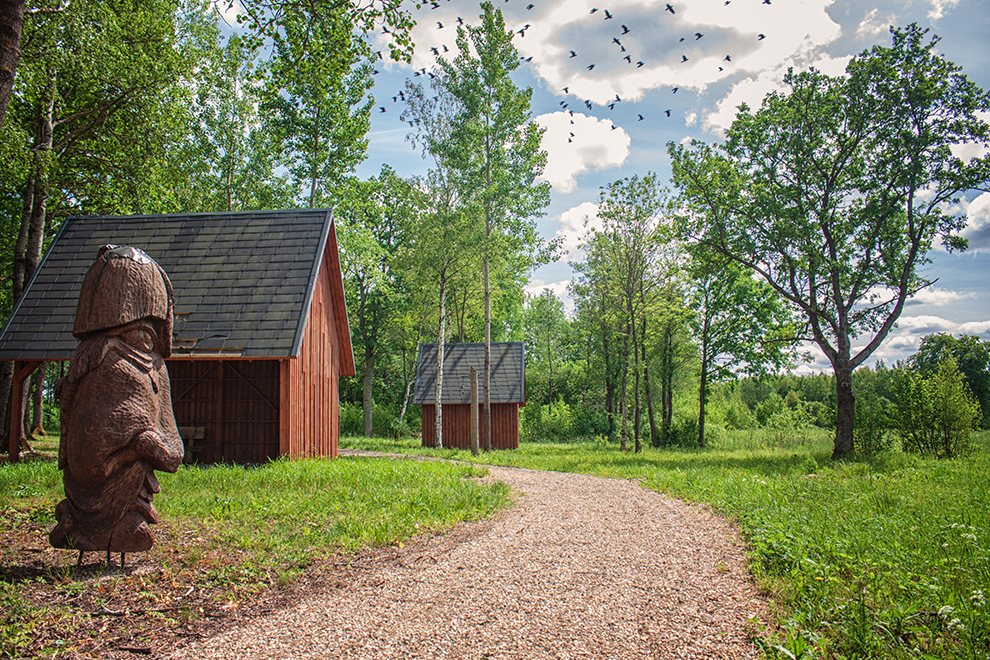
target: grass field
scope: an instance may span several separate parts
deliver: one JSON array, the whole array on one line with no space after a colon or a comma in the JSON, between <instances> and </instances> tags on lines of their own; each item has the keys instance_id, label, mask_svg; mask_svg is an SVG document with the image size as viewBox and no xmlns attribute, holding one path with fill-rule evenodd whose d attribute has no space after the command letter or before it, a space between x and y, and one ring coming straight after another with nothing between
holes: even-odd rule
<instances>
[{"instance_id":1,"label":"grass field","mask_svg":"<svg viewBox=\"0 0 990 660\"><path fill-rule=\"evenodd\" d=\"M106 644L132 639L159 640L170 634L192 634L190 622L208 623L248 605L262 594L291 584L308 571L320 572L361 549L398 544L420 533L443 531L462 521L485 517L506 504L508 488L501 484L486 484L475 478L484 474L484 467L433 461L398 461L385 459L281 460L259 467L223 466L181 467L176 474L158 473L163 491L154 499L162 520L155 530L156 544L150 552L128 555L128 569L105 565L102 553L89 553L82 567L74 569L77 553L49 548L46 535L54 525L55 504L63 498L61 476L51 454L45 457L27 456L18 465L0 465L0 657L101 657ZM129 645L152 648L152 640ZM106 613L130 613L127 618Z\"/></svg>"},{"instance_id":2,"label":"grass field","mask_svg":"<svg viewBox=\"0 0 990 660\"><path fill-rule=\"evenodd\" d=\"M494 464L642 479L644 486L708 506L738 522L748 543L754 577L771 597L780 630L767 633L760 642L769 658L963 658L986 660L990 655L990 488L990 432L976 435L976 451L968 457L938 461L892 451L869 460L832 461L829 433L808 431L784 439L746 431L724 437L720 447L703 450L648 450L636 455L594 443L558 444L523 444L519 450L496 452L473 459L469 452L418 449L412 441L346 440L349 445L367 449L434 454Z\"/></svg>"},{"instance_id":3,"label":"grass field","mask_svg":"<svg viewBox=\"0 0 990 660\"><path fill-rule=\"evenodd\" d=\"M422 449L415 440L341 439L342 446L401 453L435 455L464 461L641 479L644 486L708 506L737 521L748 544L754 578L770 597L775 620L757 640L768 658L961 658L986 660L990 654L990 453L990 433L978 433L972 455L945 461L894 452L863 460L832 461L829 432L805 431L785 436L746 431L722 436L717 447L626 452L600 442L562 444L524 443L519 449L472 457L469 452ZM290 581L321 558L367 545L396 543L420 531L444 529L459 520L484 516L505 503L505 489L481 485L472 478L481 468L429 461L344 459L336 461L280 461L258 468L230 467L184 468L174 475L161 475L163 492L155 501L163 517L161 542L149 554L180 593L195 578L194 588L211 589L214 605L235 602L266 586ZM28 595L47 587L46 599L77 598L94 584L74 575L67 560L48 571L17 572L33 555L18 554L18 530L34 530L39 537L51 527L53 506L61 496L61 478L51 459L0 467L0 562L3 566L0 656L25 654L41 628L61 619L28 601ZM168 598L137 577L121 575L119 585L135 584L135 599Z\"/></svg>"}]
</instances>

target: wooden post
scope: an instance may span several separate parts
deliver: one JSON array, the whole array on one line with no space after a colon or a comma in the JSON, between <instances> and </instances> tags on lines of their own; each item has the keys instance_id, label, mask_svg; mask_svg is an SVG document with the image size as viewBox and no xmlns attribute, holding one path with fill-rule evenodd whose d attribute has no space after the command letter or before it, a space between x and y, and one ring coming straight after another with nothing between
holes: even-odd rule
<instances>
[{"instance_id":1,"label":"wooden post","mask_svg":"<svg viewBox=\"0 0 990 660\"><path fill-rule=\"evenodd\" d=\"M477 375L477 371L475 367L470 367L470 428L471 450L473 455L477 456L479 453L479 412L478 408L479 404Z\"/></svg>"}]
</instances>

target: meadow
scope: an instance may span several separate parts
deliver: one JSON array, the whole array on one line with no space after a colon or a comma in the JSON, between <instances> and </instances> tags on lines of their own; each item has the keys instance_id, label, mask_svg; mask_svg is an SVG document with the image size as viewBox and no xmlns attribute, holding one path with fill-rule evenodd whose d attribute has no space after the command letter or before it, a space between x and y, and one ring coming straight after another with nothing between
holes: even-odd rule
<instances>
[{"instance_id":1,"label":"meadow","mask_svg":"<svg viewBox=\"0 0 990 660\"><path fill-rule=\"evenodd\" d=\"M965 457L937 460L895 451L843 461L831 461L831 433L813 429L782 436L762 430L731 432L710 449L648 449L638 454L622 452L599 441L562 444L524 443L519 449L472 457L468 451L424 450L410 441L344 439L349 446L395 452L426 453L482 463L640 479L644 486L689 501L702 503L737 522L747 544L753 578L769 597L776 621L754 623L758 643L768 658L961 658L986 660L990 655L990 542L990 431L974 434L975 451Z\"/></svg>"},{"instance_id":2,"label":"meadow","mask_svg":"<svg viewBox=\"0 0 990 660\"><path fill-rule=\"evenodd\" d=\"M151 652L186 637L208 634L206 626L258 607L258 600L270 600L302 581L331 578L370 549L400 544L417 535L440 533L461 522L487 517L507 503L507 486L482 483L483 467L434 461L398 461L386 459L280 460L256 467L221 465L205 467L182 466L176 474L158 473L163 491L154 500L162 520L154 529L157 542L150 552L128 554L123 569L116 554L109 564L102 553L86 553L81 566L75 566L78 553L49 547L46 534L55 525L54 508L63 497L61 475L53 458L58 439L48 438L34 444L44 455L29 456L16 465L0 465L0 657L104 657L108 647Z\"/></svg>"},{"instance_id":3,"label":"meadow","mask_svg":"<svg viewBox=\"0 0 990 660\"><path fill-rule=\"evenodd\" d=\"M751 633L767 658L959 658L987 660L990 652L990 514L990 431L974 434L974 451L963 457L938 460L897 451L833 462L829 431L806 429L783 434L759 430L724 433L707 449L646 449L640 453L624 452L602 440L566 443L523 443L519 449L473 456L467 451L423 449L415 439L342 438L342 447L457 459L463 463L366 459L277 461L261 467L183 467L176 475L161 475L159 542L145 560L158 566L153 579L107 567L98 580L112 579L115 593L133 590L129 608L166 603L184 593L206 594L199 607L170 614L154 625L175 627L237 603L247 603L261 591L292 584L325 562L372 547L398 545L420 532L439 532L461 521L487 516L508 502L506 489L474 480L491 464L639 479L645 487L709 507L736 522L747 545L753 579L771 602L772 621L752 621ZM3 614L0 656L44 650L59 658L60 649L39 644L40 630L61 630L63 642L92 631L58 613L59 603L76 602L94 588L93 572L74 571L69 553L38 555L62 489L54 462L34 460L0 468L0 555ZM108 598L92 601L96 611L123 608ZM25 555L22 540L25 529L36 537ZM48 569L29 569L53 556L59 557ZM42 592L48 607L30 599Z\"/></svg>"}]
</instances>

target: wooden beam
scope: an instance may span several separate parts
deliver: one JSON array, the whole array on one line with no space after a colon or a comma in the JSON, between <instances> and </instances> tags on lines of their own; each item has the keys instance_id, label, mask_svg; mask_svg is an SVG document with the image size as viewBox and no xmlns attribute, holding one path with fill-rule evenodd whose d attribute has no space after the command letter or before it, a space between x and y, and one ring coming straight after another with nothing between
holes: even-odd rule
<instances>
[{"instance_id":1,"label":"wooden beam","mask_svg":"<svg viewBox=\"0 0 990 660\"><path fill-rule=\"evenodd\" d=\"M28 361L16 361L14 371L11 394L11 407L8 450L9 463L17 463L20 458L21 435L23 431L23 418L21 414L23 390L24 383L31 375L36 368L43 363L39 360L32 360Z\"/></svg>"}]
</instances>

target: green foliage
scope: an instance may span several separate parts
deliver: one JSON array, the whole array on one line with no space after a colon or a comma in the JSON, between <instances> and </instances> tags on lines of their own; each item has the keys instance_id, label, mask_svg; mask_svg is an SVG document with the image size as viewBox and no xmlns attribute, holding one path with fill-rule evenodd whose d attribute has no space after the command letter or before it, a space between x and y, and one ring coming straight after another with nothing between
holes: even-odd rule
<instances>
[{"instance_id":1,"label":"green foliage","mask_svg":"<svg viewBox=\"0 0 990 660\"><path fill-rule=\"evenodd\" d=\"M288 169L299 196L310 207L330 206L336 184L365 157L373 98L365 97L373 84L370 45L355 32L355 22L359 17L349 6L339 5L318 9L285 3L277 28L269 36L273 40L272 51L262 95L261 109L266 128L280 146L279 163Z\"/></svg>"},{"instance_id":2,"label":"green foliage","mask_svg":"<svg viewBox=\"0 0 990 660\"><path fill-rule=\"evenodd\" d=\"M890 401L872 392L857 394L856 403L856 425L854 431L855 447L858 452L865 456L871 456L890 449L892 445L888 434Z\"/></svg>"},{"instance_id":3,"label":"green foliage","mask_svg":"<svg viewBox=\"0 0 990 660\"><path fill-rule=\"evenodd\" d=\"M684 235L761 276L792 308L805 325L805 330L830 360L837 379L835 454L840 456L853 450L854 397L848 395L851 373L877 349L899 317L908 296L929 283L918 273L938 237L951 248L964 248L966 243L955 234L967 222L964 214L949 215L945 210L964 191L984 188L990 176L990 155L965 161L954 155L953 146L990 141L990 127L978 114L990 110L990 95L962 75L960 68L936 53L937 40L915 24L901 30L891 29L893 45L864 52L849 63L846 77L830 77L816 70L789 73L784 77L787 93L771 92L755 112L742 105L723 146L669 144L674 180L687 210L680 224ZM851 337L859 337L862 347L853 355Z\"/></svg>"},{"instance_id":4,"label":"green foliage","mask_svg":"<svg viewBox=\"0 0 990 660\"><path fill-rule=\"evenodd\" d=\"M569 440L579 435L577 409L559 399L553 405L541 405L534 402L528 404L520 409L520 439L524 441L547 442L557 442Z\"/></svg>"},{"instance_id":5,"label":"green foliage","mask_svg":"<svg viewBox=\"0 0 990 660\"><path fill-rule=\"evenodd\" d=\"M895 403L891 412L891 424L901 438L905 450L938 457L949 457L965 453L969 450L971 432L981 418L979 405L966 383L953 358L949 356L940 363L936 372L930 376L904 370L895 377Z\"/></svg>"},{"instance_id":6,"label":"green foliage","mask_svg":"<svg viewBox=\"0 0 990 660\"><path fill-rule=\"evenodd\" d=\"M918 352L909 359L910 366L924 376L931 376L937 371L942 361L949 355L955 360L967 383L981 407L981 422L983 427L990 427L990 342L981 341L978 337L962 335L957 339L947 334L938 333L923 337Z\"/></svg>"},{"instance_id":7,"label":"green foliage","mask_svg":"<svg viewBox=\"0 0 990 660\"><path fill-rule=\"evenodd\" d=\"M403 421L398 422L398 415L402 401L394 403L374 403L373 412L373 428L377 430L376 436L383 437L403 437L420 431L420 418L421 408L417 406L410 406ZM340 436L364 436L364 416L362 404L342 401L340 405Z\"/></svg>"}]
</instances>

